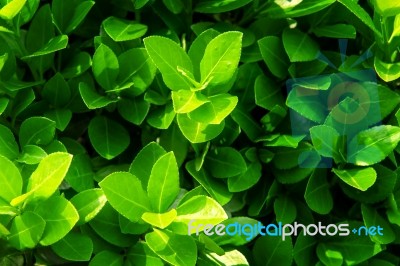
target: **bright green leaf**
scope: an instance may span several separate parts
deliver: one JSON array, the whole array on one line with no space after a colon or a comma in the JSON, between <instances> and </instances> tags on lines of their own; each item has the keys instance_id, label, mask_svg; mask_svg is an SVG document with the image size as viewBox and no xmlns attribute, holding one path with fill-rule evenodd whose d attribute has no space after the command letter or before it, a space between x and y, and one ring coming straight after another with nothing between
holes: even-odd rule
<instances>
[{"instance_id":1,"label":"bright green leaf","mask_svg":"<svg viewBox=\"0 0 400 266\"><path fill-rule=\"evenodd\" d=\"M107 33L114 41L118 42L131 40L136 39L141 37L145 34L147 30L147 26L136 22L132 22L118 18L114 17L110 17L105 19L102 24L104 28Z\"/></svg>"},{"instance_id":2,"label":"bright green leaf","mask_svg":"<svg viewBox=\"0 0 400 266\"><path fill-rule=\"evenodd\" d=\"M90 122L88 128L88 132L90 140L95 150L104 158L110 160L122 153L125 149L129 146L130 140L129 134L125 128L117 122L106 117L102 116L95 116Z\"/></svg>"},{"instance_id":3,"label":"bright green leaf","mask_svg":"<svg viewBox=\"0 0 400 266\"><path fill-rule=\"evenodd\" d=\"M345 169L343 170L333 169L333 172L343 181L349 185L353 187L362 191L365 191L375 183L377 175L375 170L371 167L367 167L369 168L363 168Z\"/></svg>"},{"instance_id":4,"label":"bright green leaf","mask_svg":"<svg viewBox=\"0 0 400 266\"><path fill-rule=\"evenodd\" d=\"M41 216L45 220L46 224L40 243L41 245L46 246L50 245L58 241L68 234L74 226L78 220L79 216L77 211L73 205L68 200L61 196L55 196L37 205L35 209L35 213Z\"/></svg>"},{"instance_id":5,"label":"bright green leaf","mask_svg":"<svg viewBox=\"0 0 400 266\"><path fill-rule=\"evenodd\" d=\"M106 177L104 180L99 183L99 185L103 190L107 198L109 203L120 213L127 218L132 221L138 221L143 213L150 211L150 202L148 197L142 187L141 183L138 178L129 173L123 172L115 172Z\"/></svg>"}]
</instances>

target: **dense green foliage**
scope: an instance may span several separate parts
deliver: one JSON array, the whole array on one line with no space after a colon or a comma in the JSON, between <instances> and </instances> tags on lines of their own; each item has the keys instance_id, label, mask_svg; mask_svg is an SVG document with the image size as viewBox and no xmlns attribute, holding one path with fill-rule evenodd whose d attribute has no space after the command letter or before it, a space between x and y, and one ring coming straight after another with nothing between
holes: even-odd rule
<instances>
[{"instance_id":1,"label":"dense green foliage","mask_svg":"<svg viewBox=\"0 0 400 266\"><path fill-rule=\"evenodd\" d=\"M0 265L55 265L80 262L84 265L174 265L178 266L205 265L400 265L400 184L398 180L400 152L400 121L398 83L400 76L400 3L389 0L113 0L0 0ZM200 224L230 224L251 225L296 222L304 224L349 224L350 228L379 226L383 228L384 235L313 236L295 235L286 237L253 235L209 236L194 227Z\"/></svg>"}]
</instances>

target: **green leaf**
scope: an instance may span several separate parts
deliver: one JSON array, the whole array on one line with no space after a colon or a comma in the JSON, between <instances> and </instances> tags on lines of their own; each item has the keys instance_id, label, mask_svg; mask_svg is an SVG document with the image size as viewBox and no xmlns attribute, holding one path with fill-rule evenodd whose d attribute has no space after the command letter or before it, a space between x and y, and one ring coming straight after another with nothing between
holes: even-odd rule
<instances>
[{"instance_id":1,"label":"green leaf","mask_svg":"<svg viewBox=\"0 0 400 266\"><path fill-rule=\"evenodd\" d=\"M44 231L46 223L39 215L29 211L27 211L22 214L18 216L16 216L12 222L10 233L7 237L7 239L12 246L20 250L27 249L31 249L35 247L38 243Z\"/></svg>"},{"instance_id":2,"label":"green leaf","mask_svg":"<svg viewBox=\"0 0 400 266\"><path fill-rule=\"evenodd\" d=\"M212 198L202 195L198 195L189 199L178 206L177 210L177 215L170 228L174 231L184 234L191 234L195 233L197 234L203 230L205 225L208 224L216 225L217 224L228 218L227 214L220 204Z\"/></svg>"},{"instance_id":3,"label":"green leaf","mask_svg":"<svg viewBox=\"0 0 400 266\"><path fill-rule=\"evenodd\" d=\"M233 111L236 106L238 102L238 98L229 94L225 93L224 94L220 94L208 97L208 101L193 111L188 114L190 118L201 123L216 125L222 123L223 120Z\"/></svg>"},{"instance_id":4,"label":"green leaf","mask_svg":"<svg viewBox=\"0 0 400 266\"><path fill-rule=\"evenodd\" d=\"M361 207L361 211L365 225L368 229L374 226L378 226L382 228L382 235L379 234L379 231L374 233L376 234L374 235L370 235L371 240L377 243L384 244L388 244L394 241L396 237L395 234L390 225L386 219L386 216L384 219L376 210L376 209L368 205L362 204Z\"/></svg>"},{"instance_id":5,"label":"green leaf","mask_svg":"<svg viewBox=\"0 0 400 266\"><path fill-rule=\"evenodd\" d=\"M60 130L60 131L64 131L66 129L70 122L72 118L72 112L68 109L53 109L55 110L46 111L44 115L48 118L56 122L56 128Z\"/></svg>"},{"instance_id":6,"label":"green leaf","mask_svg":"<svg viewBox=\"0 0 400 266\"><path fill-rule=\"evenodd\" d=\"M122 153L128 147L130 143L130 139L129 134L125 128L117 122L106 117L100 116L95 116L90 122L88 127L88 131L89 137L94 149L105 159L110 160Z\"/></svg>"},{"instance_id":7,"label":"green leaf","mask_svg":"<svg viewBox=\"0 0 400 266\"><path fill-rule=\"evenodd\" d=\"M100 252L90 261L89 266L101 266L105 265L114 266L123 266L124 264L124 258L123 256L113 252L106 250Z\"/></svg>"},{"instance_id":8,"label":"green leaf","mask_svg":"<svg viewBox=\"0 0 400 266\"><path fill-rule=\"evenodd\" d=\"M92 69L94 76L96 80L103 89L107 91L115 88L116 82L119 72L119 68L118 58L110 48L104 44L100 44L100 46L96 50L93 56L93 62Z\"/></svg>"},{"instance_id":9,"label":"green leaf","mask_svg":"<svg viewBox=\"0 0 400 266\"><path fill-rule=\"evenodd\" d=\"M110 104L119 101L116 99L111 99L106 96L103 96L97 93L94 88L90 85L84 82L80 82L82 83L79 83L79 91L83 101L84 101L85 105L90 109L96 109L104 107Z\"/></svg>"},{"instance_id":10,"label":"green leaf","mask_svg":"<svg viewBox=\"0 0 400 266\"><path fill-rule=\"evenodd\" d=\"M317 58L319 51L319 47L310 36L304 33L297 29L290 29L288 28L283 31L282 40L283 38L283 43L285 50L288 55L291 62L304 62L311 61Z\"/></svg>"},{"instance_id":11,"label":"green leaf","mask_svg":"<svg viewBox=\"0 0 400 266\"><path fill-rule=\"evenodd\" d=\"M25 145L22 150L22 152L17 161L20 162L27 164L38 164L43 158L47 156L47 154L43 149L38 146L34 145Z\"/></svg>"},{"instance_id":12,"label":"green leaf","mask_svg":"<svg viewBox=\"0 0 400 266\"><path fill-rule=\"evenodd\" d=\"M248 266L250 265L245 256L241 252L236 249L227 249L229 250L225 250L225 252L223 255L219 255L213 252L212 253L206 252L204 256L207 256L205 257L199 255L198 261L198 265L200 266L215 265L225 265Z\"/></svg>"},{"instance_id":13,"label":"green leaf","mask_svg":"<svg viewBox=\"0 0 400 266\"><path fill-rule=\"evenodd\" d=\"M52 250L59 256L67 260L72 261L89 261L91 257L93 250L93 243L91 239L86 235L79 233L75 232L71 232L59 241L51 246Z\"/></svg>"},{"instance_id":14,"label":"green leaf","mask_svg":"<svg viewBox=\"0 0 400 266\"><path fill-rule=\"evenodd\" d=\"M104 180L99 183L99 185L103 190L111 206L125 217L132 221L138 221L141 217L144 212L151 211L150 206L150 202L148 197L142 187L139 179L131 174L124 172L116 172L107 176Z\"/></svg>"},{"instance_id":15,"label":"green leaf","mask_svg":"<svg viewBox=\"0 0 400 266\"><path fill-rule=\"evenodd\" d=\"M69 102L71 96L71 92L69 86L62 76L58 71L44 86L43 88L42 95L47 101L56 107L61 107L65 105Z\"/></svg>"},{"instance_id":16,"label":"green leaf","mask_svg":"<svg viewBox=\"0 0 400 266\"><path fill-rule=\"evenodd\" d=\"M239 125L241 130L243 130L250 140L254 141L255 140L261 135L262 129L258 122L256 122L254 118L251 116L249 112L242 107L238 106L232 111L231 115L232 119Z\"/></svg>"},{"instance_id":17,"label":"green leaf","mask_svg":"<svg viewBox=\"0 0 400 266\"><path fill-rule=\"evenodd\" d=\"M61 0L53 0L52 3L52 12L54 19L55 23L61 32L67 34L71 32L76 29L83 20L90 10L95 3L94 1L84 1L74 0L67 3Z\"/></svg>"},{"instance_id":18,"label":"green leaf","mask_svg":"<svg viewBox=\"0 0 400 266\"><path fill-rule=\"evenodd\" d=\"M109 204L107 202L102 209L89 223L90 226L101 238L115 246L123 248L129 247L133 245L137 239L136 237L132 237L132 235L122 233L121 226L122 225L119 213ZM134 208L134 205L129 204L129 208Z\"/></svg>"},{"instance_id":19,"label":"green leaf","mask_svg":"<svg viewBox=\"0 0 400 266\"><path fill-rule=\"evenodd\" d=\"M197 12L204 13L220 13L229 11L240 8L241 7L251 2L251 0L238 0L234 1L230 0L199 0L201 1L197 1L197 3L195 7L195 11Z\"/></svg>"},{"instance_id":20,"label":"green leaf","mask_svg":"<svg viewBox=\"0 0 400 266\"><path fill-rule=\"evenodd\" d=\"M276 217L276 221L278 222L282 222L284 224L288 224L293 222L296 218L297 214L297 210L294 201L289 197L285 195L282 195L277 198L274 203L274 209Z\"/></svg>"},{"instance_id":21,"label":"green leaf","mask_svg":"<svg viewBox=\"0 0 400 266\"><path fill-rule=\"evenodd\" d=\"M385 81L386 82L390 82L396 80L400 77L400 63L389 63L382 61L378 56L374 56L374 67L379 77Z\"/></svg>"},{"instance_id":22,"label":"green leaf","mask_svg":"<svg viewBox=\"0 0 400 266\"><path fill-rule=\"evenodd\" d=\"M157 68L147 53L146 49L142 48L133 48L123 53L118 56L119 65L124 66L124 67L120 69L119 74L117 81L118 84L124 84L128 82L133 82L133 84L129 91L132 91L136 96L144 92L150 85L153 81L156 74Z\"/></svg>"},{"instance_id":23,"label":"green leaf","mask_svg":"<svg viewBox=\"0 0 400 266\"><path fill-rule=\"evenodd\" d=\"M150 57L160 71L163 77L166 86L172 90L188 89L192 87L192 83L178 70L183 69L187 71L186 74L193 80L193 68L192 63L189 57L178 44L171 40L160 36L152 36L146 38L143 40L147 51Z\"/></svg>"},{"instance_id":24,"label":"green leaf","mask_svg":"<svg viewBox=\"0 0 400 266\"><path fill-rule=\"evenodd\" d=\"M19 148L14 136L11 130L7 127L3 125L0 125L0 155L12 160L18 157L19 152Z\"/></svg>"},{"instance_id":25,"label":"green leaf","mask_svg":"<svg viewBox=\"0 0 400 266\"><path fill-rule=\"evenodd\" d=\"M178 114L177 119L178 125L183 135L192 143L200 143L208 141L216 137L221 133L225 126L225 122L223 121L219 124L212 124L202 123L198 122L193 119L189 118L187 114Z\"/></svg>"},{"instance_id":26,"label":"green leaf","mask_svg":"<svg viewBox=\"0 0 400 266\"><path fill-rule=\"evenodd\" d=\"M186 169L194 179L201 184L202 187L209 193L211 197L218 201L221 205L225 205L232 199L233 193L229 192L225 184L208 175L208 174L204 169L196 170L195 162L194 160L186 163Z\"/></svg>"},{"instance_id":27,"label":"green leaf","mask_svg":"<svg viewBox=\"0 0 400 266\"><path fill-rule=\"evenodd\" d=\"M268 36L258 40L258 45L263 59L271 73L275 76L281 79L286 77L289 65L287 58L281 39L275 36Z\"/></svg>"},{"instance_id":28,"label":"green leaf","mask_svg":"<svg viewBox=\"0 0 400 266\"><path fill-rule=\"evenodd\" d=\"M72 155L64 152L57 152L49 155L42 159L38 166L32 174L29 179L27 187L27 192L19 197L15 198L11 201L11 205L15 206L19 205L28 198L35 200L35 201L41 199L41 200L49 198L57 189L63 180L68 170L72 160Z\"/></svg>"},{"instance_id":29,"label":"green leaf","mask_svg":"<svg viewBox=\"0 0 400 266\"><path fill-rule=\"evenodd\" d=\"M362 166L366 166L374 164L379 162L386 158L394 149L397 145L400 140L400 128L398 127L387 125L381 125L362 131L353 138L350 142L348 146L348 161L357 165Z\"/></svg>"},{"instance_id":30,"label":"green leaf","mask_svg":"<svg viewBox=\"0 0 400 266\"><path fill-rule=\"evenodd\" d=\"M0 9L0 18L7 20L12 20L21 10L25 4L26 2L26 0L12 0Z\"/></svg>"},{"instance_id":31,"label":"green leaf","mask_svg":"<svg viewBox=\"0 0 400 266\"><path fill-rule=\"evenodd\" d=\"M89 189L79 193L72 197L70 201L75 207L79 215L79 219L77 223L79 225L88 222L92 219L99 213L106 203L107 199L102 189Z\"/></svg>"},{"instance_id":32,"label":"green leaf","mask_svg":"<svg viewBox=\"0 0 400 266\"><path fill-rule=\"evenodd\" d=\"M137 222L132 222L120 214L118 215L119 225L120 229L123 234L129 234L140 235L148 231L151 227L151 225L147 223L142 220L140 220Z\"/></svg>"},{"instance_id":33,"label":"green leaf","mask_svg":"<svg viewBox=\"0 0 400 266\"><path fill-rule=\"evenodd\" d=\"M197 248L196 244L193 239L189 236L185 235L181 235L175 234L166 230L160 230L154 229L154 232L146 234L145 238L148 245L157 255L167 262L175 266L191 266L196 264L197 258Z\"/></svg>"},{"instance_id":34,"label":"green leaf","mask_svg":"<svg viewBox=\"0 0 400 266\"><path fill-rule=\"evenodd\" d=\"M225 251L209 237L203 233L199 235L199 242L204 245L205 249L211 251L215 252L216 254L223 255L225 254Z\"/></svg>"},{"instance_id":35,"label":"green leaf","mask_svg":"<svg viewBox=\"0 0 400 266\"><path fill-rule=\"evenodd\" d=\"M247 166L245 160L239 152L233 148L229 147L220 147L208 153L206 157L205 164L206 169L210 171L210 172L213 177L222 178L232 177L243 173L247 170Z\"/></svg>"},{"instance_id":36,"label":"green leaf","mask_svg":"<svg viewBox=\"0 0 400 266\"><path fill-rule=\"evenodd\" d=\"M397 178L397 173L379 164L375 164L374 168L377 173L377 179L375 183L366 191L360 191L352 187L348 186L344 184L341 186L346 195L361 202L368 203L375 203L383 200L389 197L393 190L395 186Z\"/></svg>"},{"instance_id":37,"label":"green leaf","mask_svg":"<svg viewBox=\"0 0 400 266\"><path fill-rule=\"evenodd\" d=\"M338 266L343 265L343 257L341 253L337 251L328 249L326 245L322 244L319 244L316 250L317 251L317 255L321 262L323 262L325 266L326 265Z\"/></svg>"},{"instance_id":38,"label":"green leaf","mask_svg":"<svg viewBox=\"0 0 400 266\"><path fill-rule=\"evenodd\" d=\"M306 202L310 209L318 213L323 215L327 214L332 210L333 206L333 200L332 195L329 189L330 185L327 181L326 174L327 174L325 169L316 169L310 177L308 181L304 196Z\"/></svg>"},{"instance_id":39,"label":"green leaf","mask_svg":"<svg viewBox=\"0 0 400 266\"><path fill-rule=\"evenodd\" d=\"M382 251L383 248L380 244L372 242L369 237L361 237L355 234L351 234L343 238L340 236L332 237L324 243L319 243L319 245L326 245L326 250L334 251L339 252L342 254L344 260L344 264L359 264L359 263L367 260ZM349 222L350 228L355 228L363 226L363 223Z\"/></svg>"},{"instance_id":40,"label":"green leaf","mask_svg":"<svg viewBox=\"0 0 400 266\"><path fill-rule=\"evenodd\" d=\"M173 108L173 104L171 103L166 103L168 104L158 107L152 111L151 111L147 117L147 122L153 127L160 129L168 129L173 121L175 117L176 114Z\"/></svg>"},{"instance_id":41,"label":"green leaf","mask_svg":"<svg viewBox=\"0 0 400 266\"><path fill-rule=\"evenodd\" d=\"M0 163L1 167L0 172L0 188L1 186L0 195L0 199L7 201L5 202L10 202L14 198L20 195L22 191L22 177L17 167L8 159L0 155Z\"/></svg>"},{"instance_id":42,"label":"green leaf","mask_svg":"<svg viewBox=\"0 0 400 266\"><path fill-rule=\"evenodd\" d=\"M19 139L21 147L32 144L33 145L46 145L50 143L53 139L55 134L55 122L47 118L43 117L30 117L22 122L20 129L19 135Z\"/></svg>"},{"instance_id":43,"label":"green leaf","mask_svg":"<svg viewBox=\"0 0 400 266\"><path fill-rule=\"evenodd\" d=\"M381 15L385 17L392 16L399 14L400 10L400 3L391 1L389 0L373 0L371 1L376 11Z\"/></svg>"},{"instance_id":44,"label":"green leaf","mask_svg":"<svg viewBox=\"0 0 400 266\"><path fill-rule=\"evenodd\" d=\"M141 182L143 187L147 192L147 188L152 169L154 165L162 156L166 154L166 152L160 145L155 142L151 142L145 146L137 155L130 166L129 172L138 178Z\"/></svg>"},{"instance_id":45,"label":"green leaf","mask_svg":"<svg viewBox=\"0 0 400 266\"><path fill-rule=\"evenodd\" d=\"M200 63L201 81L202 85L209 81L209 85L218 84L222 84L230 80L237 68L240 57L241 51L243 33L231 31L232 32L226 32L219 35L209 42L205 50L203 58Z\"/></svg>"},{"instance_id":46,"label":"green leaf","mask_svg":"<svg viewBox=\"0 0 400 266\"><path fill-rule=\"evenodd\" d=\"M342 154L341 155L338 147L340 135L334 128L324 125L314 126L314 127L310 128L310 134L314 148L322 156L327 157L334 158L337 163L345 159Z\"/></svg>"},{"instance_id":47,"label":"green leaf","mask_svg":"<svg viewBox=\"0 0 400 266\"><path fill-rule=\"evenodd\" d=\"M68 79L76 77L82 74L87 70L89 69L92 64L92 60L90 54L86 52L80 52L76 54L66 63L61 72L60 72L65 79Z\"/></svg>"},{"instance_id":48,"label":"green leaf","mask_svg":"<svg viewBox=\"0 0 400 266\"><path fill-rule=\"evenodd\" d=\"M313 29L313 33L314 32L316 36L321 37L337 38L338 39L342 38L345 39L355 39L356 37L356 29L353 25L343 24L336 24L334 25L330 25L320 26Z\"/></svg>"},{"instance_id":49,"label":"green leaf","mask_svg":"<svg viewBox=\"0 0 400 266\"><path fill-rule=\"evenodd\" d=\"M23 57L20 59L28 59L36 57L38 57L54 53L55 52L66 48L68 43L68 36L66 35L61 35L53 38L48 41L43 47L31 54Z\"/></svg>"},{"instance_id":50,"label":"green leaf","mask_svg":"<svg viewBox=\"0 0 400 266\"><path fill-rule=\"evenodd\" d=\"M332 83L332 78L328 75L326 76L321 76L307 77L298 79L294 79L292 85L291 83L292 88L298 87L306 89L315 90L320 90L325 91L329 89Z\"/></svg>"},{"instance_id":51,"label":"green leaf","mask_svg":"<svg viewBox=\"0 0 400 266\"><path fill-rule=\"evenodd\" d=\"M277 1L274 1L274 5L267 7L263 13L267 14L273 18L286 18L299 17L309 15L317 12L327 7L335 2L335 0L319 0L297 1L292 1L281 0Z\"/></svg>"},{"instance_id":52,"label":"green leaf","mask_svg":"<svg viewBox=\"0 0 400 266\"><path fill-rule=\"evenodd\" d=\"M10 101L9 99L5 98L0 98L0 114L1 116L6 109ZM0 69L0 74L1 72L1 67Z\"/></svg>"},{"instance_id":53,"label":"green leaf","mask_svg":"<svg viewBox=\"0 0 400 266\"><path fill-rule=\"evenodd\" d=\"M89 189L94 187L93 180L95 177L92 167L92 162L91 164L90 157L85 153L74 155L74 156L69 169L65 177L65 181L76 191L79 192L84 190Z\"/></svg>"},{"instance_id":54,"label":"green leaf","mask_svg":"<svg viewBox=\"0 0 400 266\"><path fill-rule=\"evenodd\" d=\"M371 18L364 8L362 8L356 1L350 0L338 0L338 2L342 4L361 21L372 30L376 34L380 37L382 36L380 32L375 28L373 20Z\"/></svg>"},{"instance_id":55,"label":"green leaf","mask_svg":"<svg viewBox=\"0 0 400 266\"><path fill-rule=\"evenodd\" d=\"M174 109L176 113L187 113L192 111L203 105L208 102L208 99L203 95L199 92L195 92L190 90L180 90L178 91L172 91L171 95L172 97Z\"/></svg>"},{"instance_id":56,"label":"green leaf","mask_svg":"<svg viewBox=\"0 0 400 266\"><path fill-rule=\"evenodd\" d=\"M279 135L275 134L269 136L265 138L261 138L260 140L265 142L265 146L272 147L282 147L297 148L300 142L304 139L304 135L295 136L287 135Z\"/></svg>"},{"instance_id":57,"label":"green leaf","mask_svg":"<svg viewBox=\"0 0 400 266\"><path fill-rule=\"evenodd\" d=\"M142 124L148 113L150 108L150 104L141 97L140 96L132 99L123 99L119 101L117 106L119 112L124 119L136 125L138 125Z\"/></svg>"},{"instance_id":58,"label":"green leaf","mask_svg":"<svg viewBox=\"0 0 400 266\"><path fill-rule=\"evenodd\" d=\"M292 266L292 253L293 249L292 240L290 236L283 241L281 237L262 237L257 239L254 246L253 251L253 255L257 266L258 265L269 265Z\"/></svg>"},{"instance_id":59,"label":"green leaf","mask_svg":"<svg viewBox=\"0 0 400 266\"><path fill-rule=\"evenodd\" d=\"M254 84L255 100L255 104L268 110L272 110L276 105L284 106L284 100L282 96L281 89L273 80L264 75L259 75L256 79Z\"/></svg>"},{"instance_id":60,"label":"green leaf","mask_svg":"<svg viewBox=\"0 0 400 266\"><path fill-rule=\"evenodd\" d=\"M400 102L400 96L399 94L388 87L383 85L378 84L377 90L378 88L379 107L381 115L381 119L383 119L393 112L393 111L397 106Z\"/></svg>"},{"instance_id":61,"label":"green leaf","mask_svg":"<svg viewBox=\"0 0 400 266\"><path fill-rule=\"evenodd\" d=\"M103 21L102 25L103 25L104 29L111 38L116 42L127 41L139 38L143 36L147 31L147 26L133 21L133 22L111 16Z\"/></svg>"},{"instance_id":62,"label":"green leaf","mask_svg":"<svg viewBox=\"0 0 400 266\"><path fill-rule=\"evenodd\" d=\"M153 210L159 212L165 212L179 194L179 175L178 166L173 152L169 152L161 157L157 160L152 168L147 188L147 193Z\"/></svg>"},{"instance_id":63,"label":"green leaf","mask_svg":"<svg viewBox=\"0 0 400 266\"><path fill-rule=\"evenodd\" d=\"M142 220L148 223L161 229L163 229L170 225L176 217L177 213L175 209L171 209L170 211L163 213L154 213L146 212L141 216Z\"/></svg>"},{"instance_id":64,"label":"green leaf","mask_svg":"<svg viewBox=\"0 0 400 266\"><path fill-rule=\"evenodd\" d=\"M307 266L313 264L314 260L315 246L317 242L317 241L314 237L310 236L304 236L303 234L299 234L296 240L296 242L293 249L293 258L297 265L302 266Z\"/></svg>"},{"instance_id":65,"label":"green leaf","mask_svg":"<svg viewBox=\"0 0 400 266\"><path fill-rule=\"evenodd\" d=\"M239 175L228 178L228 188L230 192L238 192L247 190L252 187L258 182L262 175L262 167L260 163L258 162L252 162L251 164L247 165L247 170Z\"/></svg>"},{"instance_id":66,"label":"green leaf","mask_svg":"<svg viewBox=\"0 0 400 266\"><path fill-rule=\"evenodd\" d=\"M55 196L37 205L34 211L43 218L46 224L40 243L41 245L46 246L50 245L58 241L68 234L74 226L78 220L79 216L77 211L72 203L63 197L59 196Z\"/></svg>"},{"instance_id":67,"label":"green leaf","mask_svg":"<svg viewBox=\"0 0 400 266\"><path fill-rule=\"evenodd\" d=\"M326 110L326 106L321 100L318 92L313 90L307 89L300 87L295 87L290 91L286 100L286 103L288 107L294 110L302 116L310 120L320 124L324 122L326 115L325 116Z\"/></svg>"},{"instance_id":68,"label":"green leaf","mask_svg":"<svg viewBox=\"0 0 400 266\"><path fill-rule=\"evenodd\" d=\"M163 0L164 5L169 9L172 13L177 14L181 13L184 7L184 5L181 0Z\"/></svg>"},{"instance_id":69,"label":"green leaf","mask_svg":"<svg viewBox=\"0 0 400 266\"><path fill-rule=\"evenodd\" d=\"M366 167L368 168L359 168L340 170L334 168L333 171L340 179L349 185L353 187L362 191L366 191L369 188L375 183L377 175L376 171L371 167Z\"/></svg>"},{"instance_id":70,"label":"green leaf","mask_svg":"<svg viewBox=\"0 0 400 266\"><path fill-rule=\"evenodd\" d=\"M154 266L163 266L164 264L162 260L149 248L146 242L139 241L136 245L132 246L129 250L127 254L127 261L131 263L130 265L135 266L133 265Z\"/></svg>"},{"instance_id":71,"label":"green leaf","mask_svg":"<svg viewBox=\"0 0 400 266\"><path fill-rule=\"evenodd\" d=\"M196 80L200 80L200 63L203 57L208 44L209 44L211 40L212 40L219 35L219 32L211 28L204 31L194 40L189 49L188 54L192 61L195 73L194 74Z\"/></svg>"}]
</instances>

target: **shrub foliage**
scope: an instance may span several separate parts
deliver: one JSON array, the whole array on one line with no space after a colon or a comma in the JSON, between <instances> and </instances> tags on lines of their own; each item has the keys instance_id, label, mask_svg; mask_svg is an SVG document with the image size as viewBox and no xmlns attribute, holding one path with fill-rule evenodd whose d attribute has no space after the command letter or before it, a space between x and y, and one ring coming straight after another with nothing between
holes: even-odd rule
<instances>
[{"instance_id":1,"label":"shrub foliage","mask_svg":"<svg viewBox=\"0 0 400 266\"><path fill-rule=\"evenodd\" d=\"M400 77L400 3L389 0L274 0L0 0L0 265L55 265L80 262L91 265L274 265L396 265L400 263L398 244L400 240L400 189L398 179L400 128L398 81ZM299 233L285 238L245 233L232 236L209 235L196 229L201 224L252 225L295 222L305 224L349 224L351 228L381 226L384 235L309 236Z\"/></svg>"}]
</instances>

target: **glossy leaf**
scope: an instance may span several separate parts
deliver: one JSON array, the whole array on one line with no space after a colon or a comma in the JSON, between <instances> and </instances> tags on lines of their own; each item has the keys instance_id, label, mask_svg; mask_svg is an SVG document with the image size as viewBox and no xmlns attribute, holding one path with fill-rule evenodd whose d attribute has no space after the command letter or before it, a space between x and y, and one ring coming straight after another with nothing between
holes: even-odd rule
<instances>
[{"instance_id":1,"label":"glossy leaf","mask_svg":"<svg viewBox=\"0 0 400 266\"><path fill-rule=\"evenodd\" d=\"M360 166L366 166L374 164L381 161L389 155L397 145L400 140L400 128L388 125L384 125L382 126L377 126L367 130L363 131L358 134L350 141L348 149L348 161Z\"/></svg>"},{"instance_id":2,"label":"glossy leaf","mask_svg":"<svg viewBox=\"0 0 400 266\"><path fill-rule=\"evenodd\" d=\"M1 142L0 149L0 155L12 160L16 158L17 157L19 152L19 148L14 136L11 130L5 126L1 125L0 126L0 144Z\"/></svg>"},{"instance_id":3,"label":"glossy leaf","mask_svg":"<svg viewBox=\"0 0 400 266\"><path fill-rule=\"evenodd\" d=\"M318 46L310 37L310 36L304 33L297 29L285 29L283 33L283 43L285 50L288 55L291 62L301 62L310 61L316 59L318 55L319 51Z\"/></svg>"},{"instance_id":4,"label":"glossy leaf","mask_svg":"<svg viewBox=\"0 0 400 266\"><path fill-rule=\"evenodd\" d=\"M150 57L163 75L163 79L167 87L173 90L189 89L193 86L188 80L178 69L183 69L187 71L187 75L191 78L193 78L193 68L191 60L178 44L169 39L163 37L157 36L152 36L144 39L144 43L147 51Z\"/></svg>"},{"instance_id":5,"label":"glossy leaf","mask_svg":"<svg viewBox=\"0 0 400 266\"><path fill-rule=\"evenodd\" d=\"M365 191L375 183L377 174L376 175L376 171L371 167L367 167L369 168L362 168L356 169L358 168L343 170L333 169L333 172L341 179L346 183L351 186L362 191Z\"/></svg>"},{"instance_id":6,"label":"glossy leaf","mask_svg":"<svg viewBox=\"0 0 400 266\"><path fill-rule=\"evenodd\" d=\"M40 243L41 245L46 246L50 245L60 240L71 231L74 226L79 218L78 213L73 204L63 197L59 196L55 196L48 199L48 200L37 205L35 209L35 213L41 216L44 220L46 224ZM51 213L48 209L52 209Z\"/></svg>"},{"instance_id":7,"label":"glossy leaf","mask_svg":"<svg viewBox=\"0 0 400 266\"><path fill-rule=\"evenodd\" d=\"M93 118L89 124L88 131L89 137L92 144L96 151L103 157L109 160L122 153L128 146L130 142L129 134L125 128L115 121L103 116L98 116Z\"/></svg>"},{"instance_id":8,"label":"glossy leaf","mask_svg":"<svg viewBox=\"0 0 400 266\"><path fill-rule=\"evenodd\" d=\"M20 145L23 146L31 144L36 145L44 145L48 144L53 140L55 133L55 122L49 119L42 117L30 117L21 124L19 136Z\"/></svg>"},{"instance_id":9,"label":"glossy leaf","mask_svg":"<svg viewBox=\"0 0 400 266\"><path fill-rule=\"evenodd\" d=\"M70 201L73 204L79 215L79 219L76 224L82 224L88 222L96 216L101 210L106 203L107 199L104 193L101 189L90 189L81 192L72 197Z\"/></svg>"},{"instance_id":10,"label":"glossy leaf","mask_svg":"<svg viewBox=\"0 0 400 266\"><path fill-rule=\"evenodd\" d=\"M32 174L29 179L27 187L27 192L19 197L15 198L11 201L11 205L19 205L28 198L35 200L42 199L47 199L56 191L58 187L61 183L65 176L68 170L72 160L72 155L62 152L57 152L49 155L42 159L38 166Z\"/></svg>"},{"instance_id":11,"label":"glossy leaf","mask_svg":"<svg viewBox=\"0 0 400 266\"><path fill-rule=\"evenodd\" d=\"M196 264L197 256L197 250L196 245L194 241L190 236L184 235L180 235L172 233L166 230L159 230L155 229L154 232L146 234L145 238L147 243L150 248L154 252L164 260L169 263L176 266L191 266Z\"/></svg>"},{"instance_id":12,"label":"glossy leaf","mask_svg":"<svg viewBox=\"0 0 400 266\"><path fill-rule=\"evenodd\" d=\"M108 175L103 181L102 180L99 184L107 198L108 202L120 213L127 218L132 221L138 221L143 213L150 211L150 203L149 199L147 195L143 189L141 184L138 178L129 173L119 172Z\"/></svg>"},{"instance_id":13,"label":"glossy leaf","mask_svg":"<svg viewBox=\"0 0 400 266\"><path fill-rule=\"evenodd\" d=\"M11 226L10 233L7 237L8 240L12 246L20 250L30 248L34 248L38 243L44 231L46 223L39 215L33 212L27 211L22 214L14 219Z\"/></svg>"},{"instance_id":14,"label":"glossy leaf","mask_svg":"<svg viewBox=\"0 0 400 266\"><path fill-rule=\"evenodd\" d=\"M119 73L119 66L118 59L112 50L108 46L101 44L96 50L93 56L93 62L92 69L94 76L96 80L105 91L114 89L116 80Z\"/></svg>"},{"instance_id":15,"label":"glossy leaf","mask_svg":"<svg viewBox=\"0 0 400 266\"><path fill-rule=\"evenodd\" d=\"M217 36L208 44L204 53L204 56L200 63L201 81L202 85L209 81L209 84L221 84L227 82L233 75L237 67L239 61L241 50L242 43L241 43L243 34L240 32L227 32Z\"/></svg>"},{"instance_id":16,"label":"glossy leaf","mask_svg":"<svg viewBox=\"0 0 400 266\"><path fill-rule=\"evenodd\" d=\"M116 42L132 40L141 37L145 34L147 30L147 26L142 24L125 20L120 19L115 17L110 17L103 21L103 26L108 35Z\"/></svg>"},{"instance_id":17,"label":"glossy leaf","mask_svg":"<svg viewBox=\"0 0 400 266\"><path fill-rule=\"evenodd\" d=\"M13 162L6 158L0 155L0 165L2 165L0 172L0 185L2 188L0 191L0 199L7 201L5 202L9 202L14 198L20 195L22 191L22 177L18 169Z\"/></svg>"},{"instance_id":18,"label":"glossy leaf","mask_svg":"<svg viewBox=\"0 0 400 266\"><path fill-rule=\"evenodd\" d=\"M154 211L161 212L165 212L175 199L179 192L179 175L178 168L174 154L171 152L162 156L157 160L152 168L148 183L147 189L147 193L152 207Z\"/></svg>"},{"instance_id":19,"label":"glossy leaf","mask_svg":"<svg viewBox=\"0 0 400 266\"><path fill-rule=\"evenodd\" d=\"M51 246L52 250L59 256L66 259L73 261L89 261L93 251L93 243L91 239L86 235L74 232L71 232L65 237L56 243Z\"/></svg>"}]
</instances>

